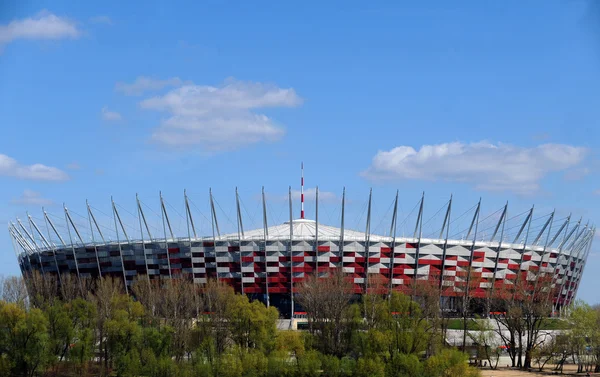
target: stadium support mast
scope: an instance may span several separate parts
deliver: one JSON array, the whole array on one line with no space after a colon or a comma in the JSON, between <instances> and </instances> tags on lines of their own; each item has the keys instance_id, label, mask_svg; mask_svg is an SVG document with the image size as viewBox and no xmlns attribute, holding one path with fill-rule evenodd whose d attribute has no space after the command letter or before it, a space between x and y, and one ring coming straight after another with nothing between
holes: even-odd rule
<instances>
[{"instance_id":1,"label":"stadium support mast","mask_svg":"<svg viewBox=\"0 0 600 377\"><path fill-rule=\"evenodd\" d=\"M15 230L19 235L24 242L28 245L30 252L25 251L26 256L27 254L27 258L29 261L29 266L30 270L33 269L33 265L31 262L31 255L37 250L37 246L28 241L19 230L15 224L13 222L13 226ZM26 230L18 219L17 220L17 221L22 229L26 232ZM38 257L39 259L39 254Z\"/></svg>"},{"instance_id":2,"label":"stadium support mast","mask_svg":"<svg viewBox=\"0 0 600 377\"><path fill-rule=\"evenodd\" d=\"M593 231L589 227L589 221L579 235L584 235L582 240L577 243L577 247L570 250L577 250L577 256L575 257L575 261L569 261L568 266L571 270L571 265L574 263L570 277L565 275L565 280L561 287L561 292L564 288L567 278L568 278L567 294L565 296L565 305L569 305L574 297L573 290L571 289L574 283L577 284L579 283L580 275L578 272L584 259L587 252L587 248L589 241L593 235ZM574 247L575 243L574 241L571 246ZM577 277L574 276L577 274Z\"/></svg>"},{"instance_id":3,"label":"stadium support mast","mask_svg":"<svg viewBox=\"0 0 600 377\"><path fill-rule=\"evenodd\" d=\"M164 202L161 191L159 191L159 194L161 206L161 211L163 227L163 231L165 239L165 249L167 256L167 257L169 276L170 282L172 279L172 274L169 249L167 236L166 232L165 217L169 225L169 229L171 234L171 238L174 239L173 235L167 215L165 205L164 207Z\"/></svg>"},{"instance_id":4,"label":"stadium support mast","mask_svg":"<svg viewBox=\"0 0 600 377\"><path fill-rule=\"evenodd\" d=\"M215 227L216 229L216 233L220 240L220 232L217 218L216 211L214 205L214 201L211 188L209 188L210 203L212 215L213 227L213 241L215 238Z\"/></svg>"},{"instance_id":5,"label":"stadium support mast","mask_svg":"<svg viewBox=\"0 0 600 377\"><path fill-rule=\"evenodd\" d=\"M537 245L539 241L549 224L551 224L552 220L554 216L554 210L550 215L548 219L544 224L542 228L531 244L533 245ZM547 237L546 243L547 242L549 238ZM548 237L549 235L551 233L548 233Z\"/></svg>"},{"instance_id":6,"label":"stadium support mast","mask_svg":"<svg viewBox=\"0 0 600 377\"><path fill-rule=\"evenodd\" d=\"M498 268L498 264L500 257L501 249L504 236L505 226L507 216L508 200L504 207L503 211L490 240L492 243L501 225L502 226L501 230L500 237L496 251L496 258L493 272L492 281L492 285L490 288L490 292L488 296L487 305L487 309L488 315L491 310L491 298L493 297L496 283L496 277Z\"/></svg>"},{"instance_id":7,"label":"stadium support mast","mask_svg":"<svg viewBox=\"0 0 600 377\"><path fill-rule=\"evenodd\" d=\"M521 273L522 263L523 265L524 256L527 245L528 240L531 226L531 224L533 217L534 206L533 205L529 212L529 214L525 221L523 225L527 224L527 232L526 232L521 253L519 265L519 269L520 269L519 273ZM517 237L513 243L515 244L518 239L518 234ZM521 231L523 228L522 226Z\"/></svg>"},{"instance_id":8,"label":"stadium support mast","mask_svg":"<svg viewBox=\"0 0 600 377\"><path fill-rule=\"evenodd\" d=\"M8 229L9 233L13 246L13 250L17 259L22 275L25 276L25 271L22 263L20 263L22 259L19 252L18 251L21 246L18 242L15 235L13 233L11 226L9 222Z\"/></svg>"},{"instance_id":9,"label":"stadium support mast","mask_svg":"<svg viewBox=\"0 0 600 377\"><path fill-rule=\"evenodd\" d=\"M9 230L15 241L20 246L22 250L20 259L23 260L28 260L29 264L29 270L31 270L31 264L30 253L32 250L27 240L25 240L18 230L12 221L9 226ZM28 259L22 256L23 252ZM25 271L24 267L21 271Z\"/></svg>"},{"instance_id":10,"label":"stadium support mast","mask_svg":"<svg viewBox=\"0 0 600 377\"><path fill-rule=\"evenodd\" d=\"M530 220L532 216L533 210L534 209L533 206L530 210L528 215L523 223L520 228L515 238L512 243L515 244L517 243L523 231L529 222L530 225Z\"/></svg>"},{"instance_id":11,"label":"stadium support mast","mask_svg":"<svg viewBox=\"0 0 600 377\"><path fill-rule=\"evenodd\" d=\"M190 249L191 247L191 234L193 233L195 240L197 236L194 224L193 219L189 205L187 193L185 189L184 190L184 201L186 212L186 220L188 231L188 236L190 244ZM190 226L191 224L191 229L192 233L190 233ZM236 197L237 195L237 186L236 188Z\"/></svg>"},{"instance_id":12,"label":"stadium support mast","mask_svg":"<svg viewBox=\"0 0 600 377\"><path fill-rule=\"evenodd\" d=\"M105 239L101 230L91 209L91 207L88 203L87 207L88 209L88 214L91 219L93 222L101 238L103 243L106 243ZM93 230L92 233L93 235Z\"/></svg>"},{"instance_id":13,"label":"stadium support mast","mask_svg":"<svg viewBox=\"0 0 600 377\"><path fill-rule=\"evenodd\" d=\"M242 220L241 209L240 203L238 190L236 186L236 204L237 216L238 222L237 220L238 230L238 236L240 240L244 238L244 229Z\"/></svg>"},{"instance_id":14,"label":"stadium support mast","mask_svg":"<svg viewBox=\"0 0 600 377\"><path fill-rule=\"evenodd\" d=\"M370 233L371 212L372 198L372 187L370 190L368 204L366 225L365 234L365 242L364 251L365 257L364 286L365 294L368 294L369 282L369 267Z\"/></svg>"},{"instance_id":15,"label":"stadium support mast","mask_svg":"<svg viewBox=\"0 0 600 377\"><path fill-rule=\"evenodd\" d=\"M580 285L580 279L582 278L583 274L589 254L591 249L592 241L594 237L596 231L596 227L595 226L591 229L589 239L587 243L587 249L583 258L581 261L582 264L581 264L577 286L573 295L574 299L577 295Z\"/></svg>"},{"instance_id":16,"label":"stadium support mast","mask_svg":"<svg viewBox=\"0 0 600 377\"><path fill-rule=\"evenodd\" d=\"M288 194L289 204L289 224L290 228L289 232L289 247L290 269L290 289L291 309L291 313L290 317L293 321L289 323L291 327L293 325L294 311L294 283L293 260L293 219L292 196L291 187L290 185Z\"/></svg>"},{"instance_id":17,"label":"stadium support mast","mask_svg":"<svg viewBox=\"0 0 600 377\"><path fill-rule=\"evenodd\" d=\"M470 250L468 265L467 277L464 292L465 290L463 305L463 316L465 312L466 313L469 294L469 287L471 276L472 264L478 230L481 202L481 198L480 198L475 212L472 220L469 232L466 239L468 239L470 232L474 226L473 239ZM463 345L465 344L465 340L463 337Z\"/></svg>"},{"instance_id":18,"label":"stadium support mast","mask_svg":"<svg viewBox=\"0 0 600 377\"><path fill-rule=\"evenodd\" d=\"M72 226L78 238L82 244L83 247L85 247L85 243L82 238L79 231L78 230L67 208L65 206L65 212L67 219L68 217L69 222ZM99 270L99 262L97 252L97 250L95 254L96 258L98 267ZM70 230L69 232L69 237L71 237ZM96 251L96 247L94 243L94 247ZM67 226L68 228L68 223Z\"/></svg>"},{"instance_id":19,"label":"stadium support mast","mask_svg":"<svg viewBox=\"0 0 600 377\"><path fill-rule=\"evenodd\" d=\"M141 206L141 203L137 194L136 195L137 207L139 215L140 215L141 219L143 222L147 232L149 240L152 242L153 242L153 240L148 224L146 220L145 215Z\"/></svg>"},{"instance_id":20,"label":"stadium support mast","mask_svg":"<svg viewBox=\"0 0 600 377\"><path fill-rule=\"evenodd\" d=\"M301 164L301 219L303 219L305 218L304 207L304 184L303 165L303 161Z\"/></svg>"},{"instance_id":21,"label":"stadium support mast","mask_svg":"<svg viewBox=\"0 0 600 377\"><path fill-rule=\"evenodd\" d=\"M44 270L41 258L41 253L36 241L34 237L33 236L33 229L31 233L25 228L19 219L17 219L17 221L19 225L23 230L28 237L32 242L37 254L39 264L41 269L42 275L44 275ZM29 220L30 226L31 228L31 223ZM29 217L28 212L27 215Z\"/></svg>"},{"instance_id":22,"label":"stadium support mast","mask_svg":"<svg viewBox=\"0 0 600 377\"><path fill-rule=\"evenodd\" d=\"M83 288L83 286L81 280L79 268L74 244L72 238L70 228L68 221L68 211L64 203L63 204L63 210L64 208L66 226L68 231L69 239L71 243L71 247L75 265L77 274L78 284L79 282L80 290L83 298L84 293Z\"/></svg>"},{"instance_id":23,"label":"stadium support mast","mask_svg":"<svg viewBox=\"0 0 600 377\"><path fill-rule=\"evenodd\" d=\"M343 261L344 238L344 228L345 208L345 199L346 191L344 186L343 190L342 199L341 217L340 238L340 253ZM342 261L342 265L343 267L343 263Z\"/></svg>"},{"instance_id":24,"label":"stadium support mast","mask_svg":"<svg viewBox=\"0 0 600 377\"><path fill-rule=\"evenodd\" d=\"M33 229L35 229L44 244L48 249L52 250L52 247L48 241L42 233L37 225L34 221L32 217L29 214L27 215L31 226L32 226ZM54 257L56 260L55 256Z\"/></svg>"},{"instance_id":25,"label":"stadium support mast","mask_svg":"<svg viewBox=\"0 0 600 377\"><path fill-rule=\"evenodd\" d=\"M236 186L235 191L235 202L237 218L238 238L238 245L239 249L238 252L240 259L240 285L242 289L242 294L244 294L244 272L243 270L244 266L242 262L242 240L244 237L244 224L242 224L242 212L240 208L240 196L238 192Z\"/></svg>"},{"instance_id":26,"label":"stadium support mast","mask_svg":"<svg viewBox=\"0 0 600 377\"><path fill-rule=\"evenodd\" d=\"M117 225L117 221L118 213L117 214L115 203L112 196L111 195L111 200L113 215L113 217L115 229L119 254L121 260L122 272L124 281L124 285L126 293L127 295L128 293L128 289L125 269L123 256L121 243L119 239L119 233Z\"/></svg>"},{"instance_id":27,"label":"stadium support mast","mask_svg":"<svg viewBox=\"0 0 600 377\"><path fill-rule=\"evenodd\" d=\"M92 242L94 246L95 255L97 263L97 266L100 278L102 277L102 273L100 265L97 247L95 240L94 233L92 225L92 220L90 214L91 211L89 205L87 198L86 200L86 205L88 213L88 220L90 228L91 238Z\"/></svg>"},{"instance_id":28,"label":"stadium support mast","mask_svg":"<svg viewBox=\"0 0 600 377\"><path fill-rule=\"evenodd\" d=\"M534 292L537 292L537 287L539 280L540 274L546 274L543 272L544 266L545 260L548 243L550 239L550 235L552 230L554 216L556 211L554 209L548 220L545 224L540 233L536 238L536 242L531 243L535 245L537 241L541 236L543 231L549 226L541 256L540 264L538 269L538 273L536 275L536 281L534 287Z\"/></svg>"},{"instance_id":29,"label":"stadium support mast","mask_svg":"<svg viewBox=\"0 0 600 377\"><path fill-rule=\"evenodd\" d=\"M265 196L264 187L263 185L262 190L262 195L263 217L263 223L264 245L264 254L265 262L264 260L265 270L265 282L266 302L268 308L270 305L269 288L268 273L267 250L268 229L267 220L267 216Z\"/></svg>"},{"instance_id":30,"label":"stadium support mast","mask_svg":"<svg viewBox=\"0 0 600 377\"><path fill-rule=\"evenodd\" d=\"M443 287L444 276L445 268L445 264L447 248L449 233L451 212L453 196L451 195L448 203L448 207L446 213L443 223L442 228L440 232L439 239L442 239L445 227L446 232L444 240L443 248L442 253L442 267L441 265L439 284L440 294Z\"/></svg>"},{"instance_id":31,"label":"stadium support mast","mask_svg":"<svg viewBox=\"0 0 600 377\"><path fill-rule=\"evenodd\" d=\"M569 279L568 272L572 263L574 251L578 250L576 258L576 262L579 257L581 246L585 240L581 241L579 239L583 236L589 225L589 221L582 230L578 232L576 236L570 244L571 245L566 249L570 249L569 255L560 288L558 301L560 301L561 296L567 280L569 280L569 285L572 279ZM569 299L568 292L563 301L566 305L569 303L565 302ZM581 225L578 223L578 227Z\"/></svg>"},{"instance_id":32,"label":"stadium support mast","mask_svg":"<svg viewBox=\"0 0 600 377\"><path fill-rule=\"evenodd\" d=\"M140 230L141 243L142 247L142 251L144 255L144 261L145 263L148 286L149 291L151 291L152 290L150 282L150 275L149 271L147 258L144 238L143 233L142 223L143 213L141 210L141 208L138 194L136 192L136 205L138 213L138 218ZM145 222L145 217L144 219L144 224Z\"/></svg>"},{"instance_id":33,"label":"stadium support mast","mask_svg":"<svg viewBox=\"0 0 600 377\"><path fill-rule=\"evenodd\" d=\"M413 289L412 300L414 301L416 294L417 280L418 274L420 253L420 249L422 233L422 221L424 205L424 193L423 191L422 196L420 203L419 211L417 219L415 226L415 230L413 235L413 239L416 239L418 233L417 245L415 255L415 267L413 275Z\"/></svg>"},{"instance_id":34,"label":"stadium support mast","mask_svg":"<svg viewBox=\"0 0 600 377\"><path fill-rule=\"evenodd\" d=\"M218 282L219 280L218 267L216 249L216 240L215 227L216 225L217 233L219 233L218 229L218 225L214 205L212 193L212 188L209 188L209 202L211 210L211 224L212 228L213 246L213 250L215 258L215 266L216 278ZM207 272L207 278L208 276L208 269Z\"/></svg>"},{"instance_id":35,"label":"stadium support mast","mask_svg":"<svg viewBox=\"0 0 600 377\"><path fill-rule=\"evenodd\" d=\"M49 219L47 214L44 208L42 206L42 211L44 215L44 218L49 241L53 246L52 250L57 272L59 282L60 283L62 288L62 278L60 270L56 256L56 245L53 243L51 235L49 225L48 227L49 221ZM59 234L59 238L63 244L64 246L64 242L62 242L62 237L61 239ZM53 225L52 228L54 229Z\"/></svg>"},{"instance_id":36,"label":"stadium support mast","mask_svg":"<svg viewBox=\"0 0 600 377\"><path fill-rule=\"evenodd\" d=\"M388 299L391 299L391 296L393 288L393 275L395 251L396 240L397 216L398 201L399 195L399 190L397 190L395 198L393 214L392 215L392 222L390 230L390 235L392 238L391 248L390 249L391 253L389 279L388 295Z\"/></svg>"},{"instance_id":37,"label":"stadium support mast","mask_svg":"<svg viewBox=\"0 0 600 377\"><path fill-rule=\"evenodd\" d=\"M315 247L314 245L315 251L315 256L316 276L320 278L319 265L319 246L318 241L319 243L318 230L318 207L319 203L318 194L318 186L316 186L315 197Z\"/></svg>"},{"instance_id":38,"label":"stadium support mast","mask_svg":"<svg viewBox=\"0 0 600 377\"><path fill-rule=\"evenodd\" d=\"M555 241L564 229L565 231L563 236L563 240L559 244L557 248L558 249L558 253L555 264L553 268L556 270L558 265L560 269L562 264L561 262L563 246L566 242L576 230L579 226L581 219L569 232L570 221L572 214L569 214L566 221L563 224L559 230L555 235L550 242L550 245L554 244ZM551 286L557 284L557 277L561 275L559 270L558 273L555 272L552 279ZM553 312L556 311L556 305L559 304L560 292L556 303L553 304ZM551 291L549 291L547 299L550 297Z\"/></svg>"},{"instance_id":39,"label":"stadium support mast","mask_svg":"<svg viewBox=\"0 0 600 377\"><path fill-rule=\"evenodd\" d=\"M244 282L242 256L242 241L244 232L243 228L239 196L238 189L237 186L235 190L236 200L236 205L237 223L238 241L238 245L239 249L238 251L240 263L240 278L241 290L242 296L244 293Z\"/></svg>"}]
</instances>

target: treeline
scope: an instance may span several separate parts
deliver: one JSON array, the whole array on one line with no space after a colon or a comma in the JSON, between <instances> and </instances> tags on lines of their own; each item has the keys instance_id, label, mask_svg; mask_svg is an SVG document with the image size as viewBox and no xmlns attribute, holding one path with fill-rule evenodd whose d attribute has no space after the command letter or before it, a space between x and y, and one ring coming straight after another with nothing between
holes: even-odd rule
<instances>
[{"instance_id":1,"label":"treeline","mask_svg":"<svg viewBox=\"0 0 600 377\"><path fill-rule=\"evenodd\" d=\"M36 277L28 280L29 296L21 279L11 278L5 282L0 303L0 376L6 376L216 376L413 376L478 376L478 370L469 366L465 354L445 345L442 325L433 314L435 304L415 301L399 292L386 297L376 293L364 296L361 302L351 303L351 287L341 274L324 279L308 278L298 289L297 298L308 314L309 331L277 330L279 312L233 291L231 287L215 280L201 286L186 280L167 280L159 287L145 280L137 281L126 295L121 280L104 278L91 282L79 282L64 275L61 288L54 282Z\"/></svg>"}]
</instances>

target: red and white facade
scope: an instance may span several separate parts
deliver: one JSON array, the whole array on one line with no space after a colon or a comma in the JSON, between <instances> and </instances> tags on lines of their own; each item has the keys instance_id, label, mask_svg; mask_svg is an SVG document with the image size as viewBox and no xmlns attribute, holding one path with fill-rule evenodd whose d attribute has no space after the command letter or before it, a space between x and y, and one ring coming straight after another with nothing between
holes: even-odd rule
<instances>
[{"instance_id":1,"label":"red and white facade","mask_svg":"<svg viewBox=\"0 0 600 377\"><path fill-rule=\"evenodd\" d=\"M567 305L575 298L596 228L568 219L553 226L554 213L540 231L532 232L525 226L531 215L525 221L515 243L509 243L502 237L504 212L490 240L479 240L474 236L463 239L449 239L443 227L438 239L423 238L420 231L412 237L381 236L353 230L323 224L302 217L277 225L243 232L243 228L232 234L217 234L207 237L196 236L190 212L187 225L192 228L185 237L177 237L171 233L166 210L162 205L165 221L165 235L168 229L171 237L153 238L148 227L144 229L145 217L138 201L141 239L132 239L127 236L117 209L113 206L117 234L121 234L120 241L105 241L88 205L91 231L96 235L93 241L83 241L66 208L65 221L70 233L68 238L59 233L49 217L44 213L49 233L43 232L31 218L28 228L20 221L10 224L9 229L23 274L27 278L32 270L51 275L70 273L80 278L111 276L124 279L128 287L137 279L187 278L201 285L211 279L218 279L232 285L238 292L264 298L289 314L290 302L293 309L293 291L310 273L324 276L333 269L342 269L353 283L355 293L363 294L374 277L386 288L410 293L415 282L425 281L439 285L443 296L454 297L470 296L484 298L493 290L513 283L518 276L531 280L542 274L552 277L553 299L557 306ZM242 224L238 203L238 227ZM450 206L444 224L450 222Z\"/></svg>"}]
</instances>

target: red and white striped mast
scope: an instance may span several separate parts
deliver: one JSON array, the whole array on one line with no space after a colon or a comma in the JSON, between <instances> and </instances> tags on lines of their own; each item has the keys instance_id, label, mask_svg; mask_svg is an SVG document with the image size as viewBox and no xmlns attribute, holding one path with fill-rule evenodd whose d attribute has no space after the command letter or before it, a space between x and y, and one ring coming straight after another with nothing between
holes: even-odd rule
<instances>
[{"instance_id":1,"label":"red and white striped mast","mask_svg":"<svg viewBox=\"0 0 600 377\"><path fill-rule=\"evenodd\" d=\"M303 167L303 161L301 164L301 219L303 219L305 218L304 213L304 186Z\"/></svg>"}]
</instances>

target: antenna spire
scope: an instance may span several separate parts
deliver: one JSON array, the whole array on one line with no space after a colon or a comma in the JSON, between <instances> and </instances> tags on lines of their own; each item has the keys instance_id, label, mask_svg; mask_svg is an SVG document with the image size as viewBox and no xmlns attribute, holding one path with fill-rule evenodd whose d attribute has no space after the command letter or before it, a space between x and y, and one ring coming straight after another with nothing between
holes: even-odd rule
<instances>
[{"instance_id":1,"label":"antenna spire","mask_svg":"<svg viewBox=\"0 0 600 377\"><path fill-rule=\"evenodd\" d=\"M303 166L303 162L301 162L301 219L305 219L304 204L304 185Z\"/></svg>"}]
</instances>

